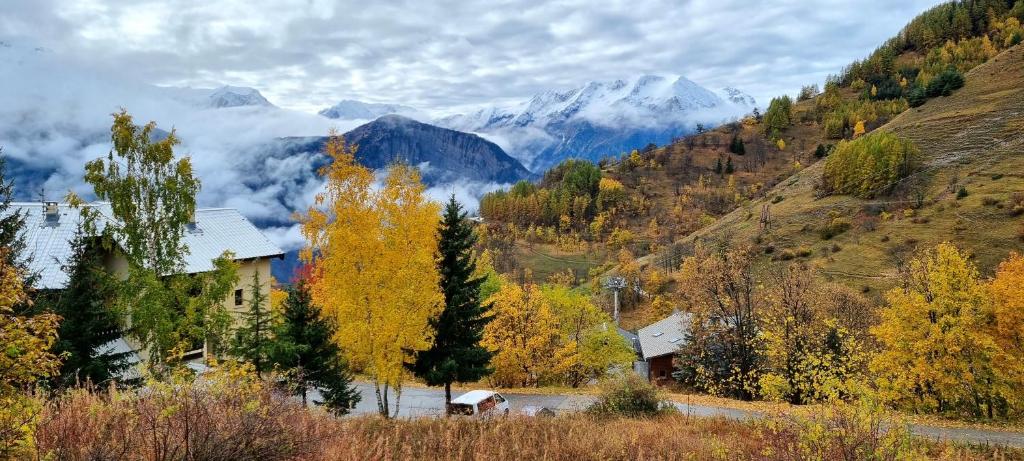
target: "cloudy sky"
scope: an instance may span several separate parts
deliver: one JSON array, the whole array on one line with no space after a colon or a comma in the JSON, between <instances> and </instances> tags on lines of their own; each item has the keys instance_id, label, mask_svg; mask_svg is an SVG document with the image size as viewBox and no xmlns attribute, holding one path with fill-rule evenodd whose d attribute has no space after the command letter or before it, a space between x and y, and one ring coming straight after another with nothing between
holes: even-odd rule
<instances>
[{"instance_id":1,"label":"cloudy sky","mask_svg":"<svg viewBox=\"0 0 1024 461\"><path fill-rule=\"evenodd\" d=\"M0 39L44 47L84 66L95 66L153 84L207 87L226 84L256 87L277 106L313 112L341 99L404 103L437 113L464 106L522 99L541 90L570 88L591 80L608 80L646 73L682 74L709 88L735 86L755 96L762 106L773 95L796 92L801 84L820 81L853 59L864 56L913 17L937 1L840 0L743 2L739 1L571 0L552 2L491 0L367 1L329 0L2 0Z\"/></svg>"}]
</instances>

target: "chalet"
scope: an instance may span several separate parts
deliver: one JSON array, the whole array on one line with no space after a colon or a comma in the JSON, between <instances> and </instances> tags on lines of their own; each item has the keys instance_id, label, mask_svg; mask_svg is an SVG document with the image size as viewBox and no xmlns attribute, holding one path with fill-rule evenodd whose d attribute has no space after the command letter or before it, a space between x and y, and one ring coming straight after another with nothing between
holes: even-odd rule
<instances>
[{"instance_id":1,"label":"chalet","mask_svg":"<svg viewBox=\"0 0 1024 461\"><path fill-rule=\"evenodd\" d=\"M653 383L662 384L669 382L673 371L673 359L679 348L685 342L690 320L690 314L677 312L665 318L638 330L636 335L639 346L639 353L646 365L647 378Z\"/></svg>"},{"instance_id":2,"label":"chalet","mask_svg":"<svg viewBox=\"0 0 1024 461\"><path fill-rule=\"evenodd\" d=\"M238 313L246 308L254 273L258 271L263 293L269 293L271 286L271 259L283 257L284 252L273 243L258 229L235 209L223 208L197 209L184 234L183 242L187 249L182 273L193 274L213 270L213 260L230 250L239 266L235 290L223 302L229 312ZM25 217L24 236L29 269L40 276L33 287L40 290L60 290L68 283L68 275L62 269L71 254L71 243L83 220L80 209L54 202L36 203L14 202L8 211L19 212ZM105 265L113 274L125 274L128 268L127 260L116 250L105 257ZM134 351L138 362L148 355L127 337L107 346L118 351ZM109 203L98 202L83 206L98 210L102 226L114 221ZM196 349L185 355L196 368L205 363L207 348L206 343L197 345Z\"/></svg>"}]
</instances>

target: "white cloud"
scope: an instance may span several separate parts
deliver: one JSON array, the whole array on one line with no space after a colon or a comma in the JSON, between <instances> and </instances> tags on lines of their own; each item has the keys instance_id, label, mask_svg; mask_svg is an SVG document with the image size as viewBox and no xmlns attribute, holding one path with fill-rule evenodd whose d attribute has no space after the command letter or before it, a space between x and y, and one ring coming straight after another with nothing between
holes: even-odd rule
<instances>
[{"instance_id":1,"label":"white cloud","mask_svg":"<svg viewBox=\"0 0 1024 461\"><path fill-rule=\"evenodd\" d=\"M560 2L460 0L377 2L346 0L144 0L127 5L117 0L7 0L0 24L0 37L21 38L87 60L93 65L136 76L147 82L208 86L216 82L256 87L278 105L312 112L344 98L404 103L430 111L457 105L491 103L498 98L523 98L542 90L568 88L589 80L608 80L646 73L683 74L709 88L737 86L763 101L782 93L795 93L801 84L816 82L872 50L936 0L850 2L839 0L749 2L737 0L611 0L605 1L569 0Z\"/></svg>"}]
</instances>

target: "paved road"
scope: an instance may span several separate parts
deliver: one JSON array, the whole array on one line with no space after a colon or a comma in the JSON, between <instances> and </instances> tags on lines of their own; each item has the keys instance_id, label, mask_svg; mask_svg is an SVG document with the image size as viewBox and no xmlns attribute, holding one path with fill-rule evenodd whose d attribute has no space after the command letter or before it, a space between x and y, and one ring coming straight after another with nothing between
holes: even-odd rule
<instances>
[{"instance_id":1,"label":"paved road","mask_svg":"<svg viewBox=\"0 0 1024 461\"><path fill-rule=\"evenodd\" d=\"M938 427L911 423L910 429L913 434L919 437L935 440L947 440L980 444L1002 445L1020 448L1024 448L1024 433L998 430ZM524 406L541 406L550 408L559 413L581 411L594 401L594 397L589 395L555 394L522 394L501 392L509 401L513 413L518 413ZM404 389L401 397L399 417L439 416L443 414L444 396L443 389L437 388L409 387ZM711 417L718 416L733 419L743 420L764 417L759 412L720 407L682 403L676 402L676 406L681 412L700 417ZM359 382L356 386L362 395L362 399L354 410L353 414L372 414L377 412L376 399L372 385ZM453 396L461 395L462 391L453 391ZM391 399L392 409L394 408L394 395Z\"/></svg>"}]
</instances>

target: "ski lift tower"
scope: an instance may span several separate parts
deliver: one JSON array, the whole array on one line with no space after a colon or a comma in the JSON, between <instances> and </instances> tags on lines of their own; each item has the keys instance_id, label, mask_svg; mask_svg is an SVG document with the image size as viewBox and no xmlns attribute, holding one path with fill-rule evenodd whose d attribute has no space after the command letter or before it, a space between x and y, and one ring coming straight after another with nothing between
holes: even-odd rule
<instances>
[{"instance_id":1,"label":"ski lift tower","mask_svg":"<svg viewBox=\"0 0 1024 461\"><path fill-rule=\"evenodd\" d=\"M613 320L617 326L619 323L619 313L620 309L619 296L619 291L627 287L626 278L618 276L612 276L606 278L604 281L603 286L607 289L613 290L614 300Z\"/></svg>"}]
</instances>

